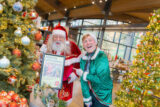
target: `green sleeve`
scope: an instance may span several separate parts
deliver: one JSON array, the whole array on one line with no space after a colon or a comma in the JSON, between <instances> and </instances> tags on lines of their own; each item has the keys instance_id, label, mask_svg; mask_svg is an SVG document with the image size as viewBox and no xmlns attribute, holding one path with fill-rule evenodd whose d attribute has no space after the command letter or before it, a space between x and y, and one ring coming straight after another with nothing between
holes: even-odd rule
<instances>
[{"instance_id":1,"label":"green sleeve","mask_svg":"<svg viewBox=\"0 0 160 107\"><path fill-rule=\"evenodd\" d=\"M81 79L81 85L83 97L83 100L85 103L91 101L88 99L92 96L90 96L90 92L88 91L90 91L89 87L88 82L84 81L82 77L81 77L80 81Z\"/></svg>"},{"instance_id":2,"label":"green sleeve","mask_svg":"<svg viewBox=\"0 0 160 107\"><path fill-rule=\"evenodd\" d=\"M82 92L83 98L83 100L85 103L90 101L91 100L87 100L91 97L90 95L90 91L89 87L88 82L84 81L82 77L80 79ZM84 63L82 63L82 59L80 63L80 67L83 71L84 69Z\"/></svg>"}]
</instances>

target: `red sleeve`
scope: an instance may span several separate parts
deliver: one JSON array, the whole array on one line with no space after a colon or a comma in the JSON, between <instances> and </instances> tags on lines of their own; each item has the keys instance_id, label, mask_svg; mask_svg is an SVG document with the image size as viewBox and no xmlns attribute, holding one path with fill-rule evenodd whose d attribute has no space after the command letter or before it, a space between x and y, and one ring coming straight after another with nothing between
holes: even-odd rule
<instances>
[{"instance_id":1,"label":"red sleeve","mask_svg":"<svg viewBox=\"0 0 160 107\"><path fill-rule=\"evenodd\" d=\"M81 53L81 52L79 48L76 44L75 42L71 41L70 40L71 49L71 53L75 56L73 57L77 57L82 54ZM80 68L80 64L79 63L75 63L74 62L73 67L79 69Z\"/></svg>"}]
</instances>

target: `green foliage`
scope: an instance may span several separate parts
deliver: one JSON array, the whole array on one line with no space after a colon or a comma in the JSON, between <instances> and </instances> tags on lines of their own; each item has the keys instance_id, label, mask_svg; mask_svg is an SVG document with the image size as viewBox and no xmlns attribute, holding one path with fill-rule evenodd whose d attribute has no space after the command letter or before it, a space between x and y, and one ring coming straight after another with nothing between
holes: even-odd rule
<instances>
[{"instance_id":1,"label":"green foliage","mask_svg":"<svg viewBox=\"0 0 160 107\"><path fill-rule=\"evenodd\" d=\"M13 90L17 92L17 93L26 97L29 97L30 92L26 90L29 88L26 86L32 85L35 83L36 75L36 71L33 71L32 66L32 65L36 60L35 53L34 55L35 49L35 45L34 34L31 32L36 29L35 23L29 18L29 14L34 8L37 2L37 0L22 0L18 1L23 5L23 10L20 12L14 11L13 6L16 2L19 2L16 0L0 0L0 4L2 4L3 8L2 13L0 13L0 50L1 48L0 55L0 59L4 57L5 55L10 62L10 66L7 68L0 68L0 90L6 90L4 91ZM30 40L31 41L29 45L26 45L28 46L22 44L21 39L23 36L27 36ZM11 75L15 75L16 79L15 83L11 84L7 83L8 79ZM12 54L14 49L19 49L21 53L21 56L17 57L17 56ZM19 27L21 28L22 36L20 37L15 35L14 33L18 28ZM22 16L24 12L28 12L26 16Z\"/></svg>"},{"instance_id":2,"label":"green foliage","mask_svg":"<svg viewBox=\"0 0 160 107\"><path fill-rule=\"evenodd\" d=\"M130 68L130 72L125 74L121 86L121 90L117 92L117 99L116 97L114 104L115 102L116 107L159 107L160 103L158 98L160 98L160 72L160 9L158 9L151 14L150 21L149 25L147 26L148 32L147 30L146 34L141 36L141 42L138 46L138 47L136 51L137 54L134 59L133 64Z\"/></svg>"}]
</instances>

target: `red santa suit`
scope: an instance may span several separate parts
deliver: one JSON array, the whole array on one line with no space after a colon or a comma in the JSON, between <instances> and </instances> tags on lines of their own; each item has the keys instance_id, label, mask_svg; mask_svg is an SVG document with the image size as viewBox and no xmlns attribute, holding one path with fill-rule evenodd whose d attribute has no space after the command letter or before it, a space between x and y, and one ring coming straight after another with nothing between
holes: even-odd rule
<instances>
[{"instance_id":1,"label":"red santa suit","mask_svg":"<svg viewBox=\"0 0 160 107\"><path fill-rule=\"evenodd\" d=\"M65 60L65 64L63 76L63 82L62 89L58 91L58 95L59 99L61 99L65 101L67 101L71 99L72 98L73 86L73 82L70 81L72 81L77 77L76 73L73 68L79 68L79 64L81 51L80 50L76 44L72 41L69 41L68 38L67 33L64 27L63 27L59 25L55 27L52 33L53 34L59 33L62 31L58 32L60 30L65 31L66 37L66 42L67 40L66 46L69 46L71 51L70 54L67 54L63 52L60 53L60 55L64 55L66 59ZM50 37L52 37L52 35L47 35L47 36L40 50L42 52L46 52L47 50L46 44L47 44L49 36ZM52 52L53 54L57 54L57 52L53 51ZM72 83L69 83L70 82Z\"/></svg>"}]
</instances>

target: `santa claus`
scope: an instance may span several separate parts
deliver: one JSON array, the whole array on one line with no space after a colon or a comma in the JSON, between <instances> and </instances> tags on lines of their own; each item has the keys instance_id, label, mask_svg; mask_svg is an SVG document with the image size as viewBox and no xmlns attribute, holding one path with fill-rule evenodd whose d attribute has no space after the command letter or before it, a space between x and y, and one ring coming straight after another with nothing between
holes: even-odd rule
<instances>
[{"instance_id":1,"label":"santa claus","mask_svg":"<svg viewBox=\"0 0 160 107\"><path fill-rule=\"evenodd\" d=\"M79 68L79 66L80 56L81 52L76 44L72 41L68 40L68 37L67 32L65 28L59 24L53 29L52 34L47 36L45 41L40 50L43 53L51 53L57 55L61 55L65 56L65 64L63 78L63 84L62 89L58 91L58 95L59 99L61 99L68 102L71 102L72 97L73 85L73 81L76 80L77 76L76 73L73 68Z\"/></svg>"}]
</instances>

